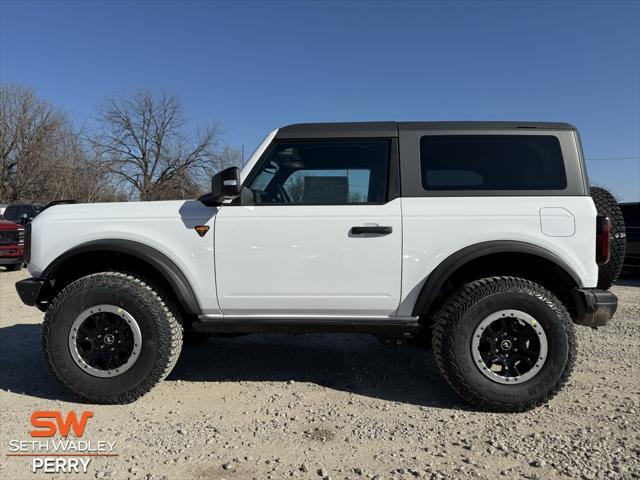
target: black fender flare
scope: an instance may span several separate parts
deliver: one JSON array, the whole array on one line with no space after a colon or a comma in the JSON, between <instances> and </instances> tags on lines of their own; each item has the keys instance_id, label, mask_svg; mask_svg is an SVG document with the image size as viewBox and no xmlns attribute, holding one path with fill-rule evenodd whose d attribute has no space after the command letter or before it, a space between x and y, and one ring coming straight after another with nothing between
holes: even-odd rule
<instances>
[{"instance_id":1,"label":"black fender flare","mask_svg":"<svg viewBox=\"0 0 640 480\"><path fill-rule=\"evenodd\" d=\"M81 244L67 251L56 258L45 268L40 277L42 279L54 279L58 268L62 267L65 262L78 255L92 252L117 253L133 256L151 266L161 274L170 286L185 311L191 314L201 314L202 312L196 296L187 278L179 267L168 257L163 253L154 248L139 242L123 239L100 239Z\"/></svg>"},{"instance_id":2,"label":"black fender flare","mask_svg":"<svg viewBox=\"0 0 640 480\"><path fill-rule=\"evenodd\" d=\"M575 283L577 287L582 286L579 276L575 272L563 259L554 253L544 248L534 244L518 241L501 240L483 242L468 246L452 254L440 263L428 276L422 288L414 305L412 315L418 316L430 308L444 283L458 270L466 264L471 261L487 255L506 253L521 253L539 257L551 262L563 270Z\"/></svg>"}]
</instances>

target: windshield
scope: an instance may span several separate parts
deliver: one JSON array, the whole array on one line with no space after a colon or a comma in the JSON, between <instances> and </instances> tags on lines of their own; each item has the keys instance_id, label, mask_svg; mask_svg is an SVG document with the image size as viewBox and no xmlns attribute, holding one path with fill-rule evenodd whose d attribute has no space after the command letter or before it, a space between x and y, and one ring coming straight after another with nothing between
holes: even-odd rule
<instances>
[{"instance_id":1,"label":"windshield","mask_svg":"<svg viewBox=\"0 0 640 480\"><path fill-rule=\"evenodd\" d=\"M257 161L261 156L269 145L277 133L277 129L268 134L259 145L249 158L242 168L240 173L241 179L243 183L247 176Z\"/></svg>"}]
</instances>

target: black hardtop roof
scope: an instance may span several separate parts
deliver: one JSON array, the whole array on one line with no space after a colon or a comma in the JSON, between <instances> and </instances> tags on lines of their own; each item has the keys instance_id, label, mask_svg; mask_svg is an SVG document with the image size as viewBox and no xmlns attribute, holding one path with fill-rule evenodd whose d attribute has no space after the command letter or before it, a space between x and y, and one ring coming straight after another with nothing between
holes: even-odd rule
<instances>
[{"instance_id":1,"label":"black hardtop roof","mask_svg":"<svg viewBox=\"0 0 640 480\"><path fill-rule=\"evenodd\" d=\"M379 121L381 122L346 122L324 123L303 123L284 126L278 130L276 138L283 139L328 138L352 138L375 137L398 137L398 129L415 130L483 130L530 129L555 130L576 130L576 127L568 123L554 122L508 121L435 121L413 122Z\"/></svg>"}]
</instances>

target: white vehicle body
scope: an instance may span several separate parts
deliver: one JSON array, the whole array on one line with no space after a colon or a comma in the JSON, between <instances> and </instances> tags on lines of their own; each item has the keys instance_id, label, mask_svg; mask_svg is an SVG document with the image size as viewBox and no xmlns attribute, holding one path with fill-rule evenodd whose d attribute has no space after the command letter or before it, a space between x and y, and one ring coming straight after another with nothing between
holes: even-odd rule
<instances>
[{"instance_id":1,"label":"white vehicle body","mask_svg":"<svg viewBox=\"0 0 640 480\"><path fill-rule=\"evenodd\" d=\"M28 269L36 279L57 259L77 247L105 239L129 241L148 246L170 259L186 278L196 297L202 318L231 320L245 317L313 319L347 318L368 320L415 317L414 307L423 286L434 270L448 258L467 247L495 241L520 242L535 246L562 260L580 287L596 287L598 270L595 259L596 211L589 195L449 196L407 196L403 194L381 205L222 205L210 208L195 200L125 203L59 205L45 211L32 221L32 245ZM245 182L277 135L277 129L265 139L243 168L239 178ZM350 227L384 225L392 228L392 234L383 236L353 236L348 234ZM207 225L211 230L201 237L192 229L198 225Z\"/></svg>"},{"instance_id":2,"label":"white vehicle body","mask_svg":"<svg viewBox=\"0 0 640 480\"><path fill-rule=\"evenodd\" d=\"M23 302L46 311L41 339L51 371L78 396L97 403L127 403L144 394L173 369L183 343L205 342L209 335L269 332L357 332L373 334L399 345L409 337L421 345L431 343L437 364L450 385L468 402L498 411L524 411L550 400L568 380L575 360L576 348L573 323L596 328L607 324L617 309L617 296L603 288L601 264L608 266L612 234L610 200L593 202L576 129L569 124L472 122L377 122L371 123L290 125L269 134L241 171L233 166L212 176L211 191L196 200L50 206L25 227L25 258L33 278L20 280L15 286Z\"/></svg>"},{"instance_id":3,"label":"white vehicle body","mask_svg":"<svg viewBox=\"0 0 640 480\"><path fill-rule=\"evenodd\" d=\"M32 253L28 269L37 278L51 262L74 247L103 238L129 240L150 246L172 259L189 280L205 315L232 314L410 316L421 285L440 262L463 248L487 241L506 240L525 242L541 247L563 259L579 277L582 287L596 287L597 267L595 260L595 208L590 197L525 197L509 199L509 211L505 211L503 197L477 198L399 198L383 206L318 206L300 216L300 207L242 207L222 206L217 209L208 208L196 201L176 201L65 205L47 209L32 221ZM353 224L391 224L396 235L379 238L352 238L345 234ZM207 225L213 230L203 237L194 234L194 225ZM261 272L276 273L271 279L262 277Z\"/></svg>"}]
</instances>

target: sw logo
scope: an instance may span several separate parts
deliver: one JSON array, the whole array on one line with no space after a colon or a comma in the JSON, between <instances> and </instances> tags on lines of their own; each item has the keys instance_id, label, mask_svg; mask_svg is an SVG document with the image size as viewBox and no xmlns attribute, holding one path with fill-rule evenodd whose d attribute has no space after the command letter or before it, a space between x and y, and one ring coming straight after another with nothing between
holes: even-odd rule
<instances>
[{"instance_id":1,"label":"sw logo","mask_svg":"<svg viewBox=\"0 0 640 480\"><path fill-rule=\"evenodd\" d=\"M81 439L85 433L88 420L94 416L93 411L85 411L78 413L71 411L64 416L60 411L34 411L29 418L33 428L29 434L36 439L30 441L10 440L9 445L10 453L6 456L19 457L24 456L32 458L31 469L33 473L37 472L58 474L87 473L92 457L103 456L119 456L113 452L115 442L104 441L92 442ZM57 435L64 438L51 438Z\"/></svg>"},{"instance_id":2,"label":"sw logo","mask_svg":"<svg viewBox=\"0 0 640 480\"><path fill-rule=\"evenodd\" d=\"M31 416L31 425L36 428L30 432L32 437L52 437L57 433L66 438L72 429L76 437L81 437L84 433L88 419L94 416L92 411L83 411L79 420L74 411L70 411L64 420L60 411L34 411Z\"/></svg>"}]
</instances>

